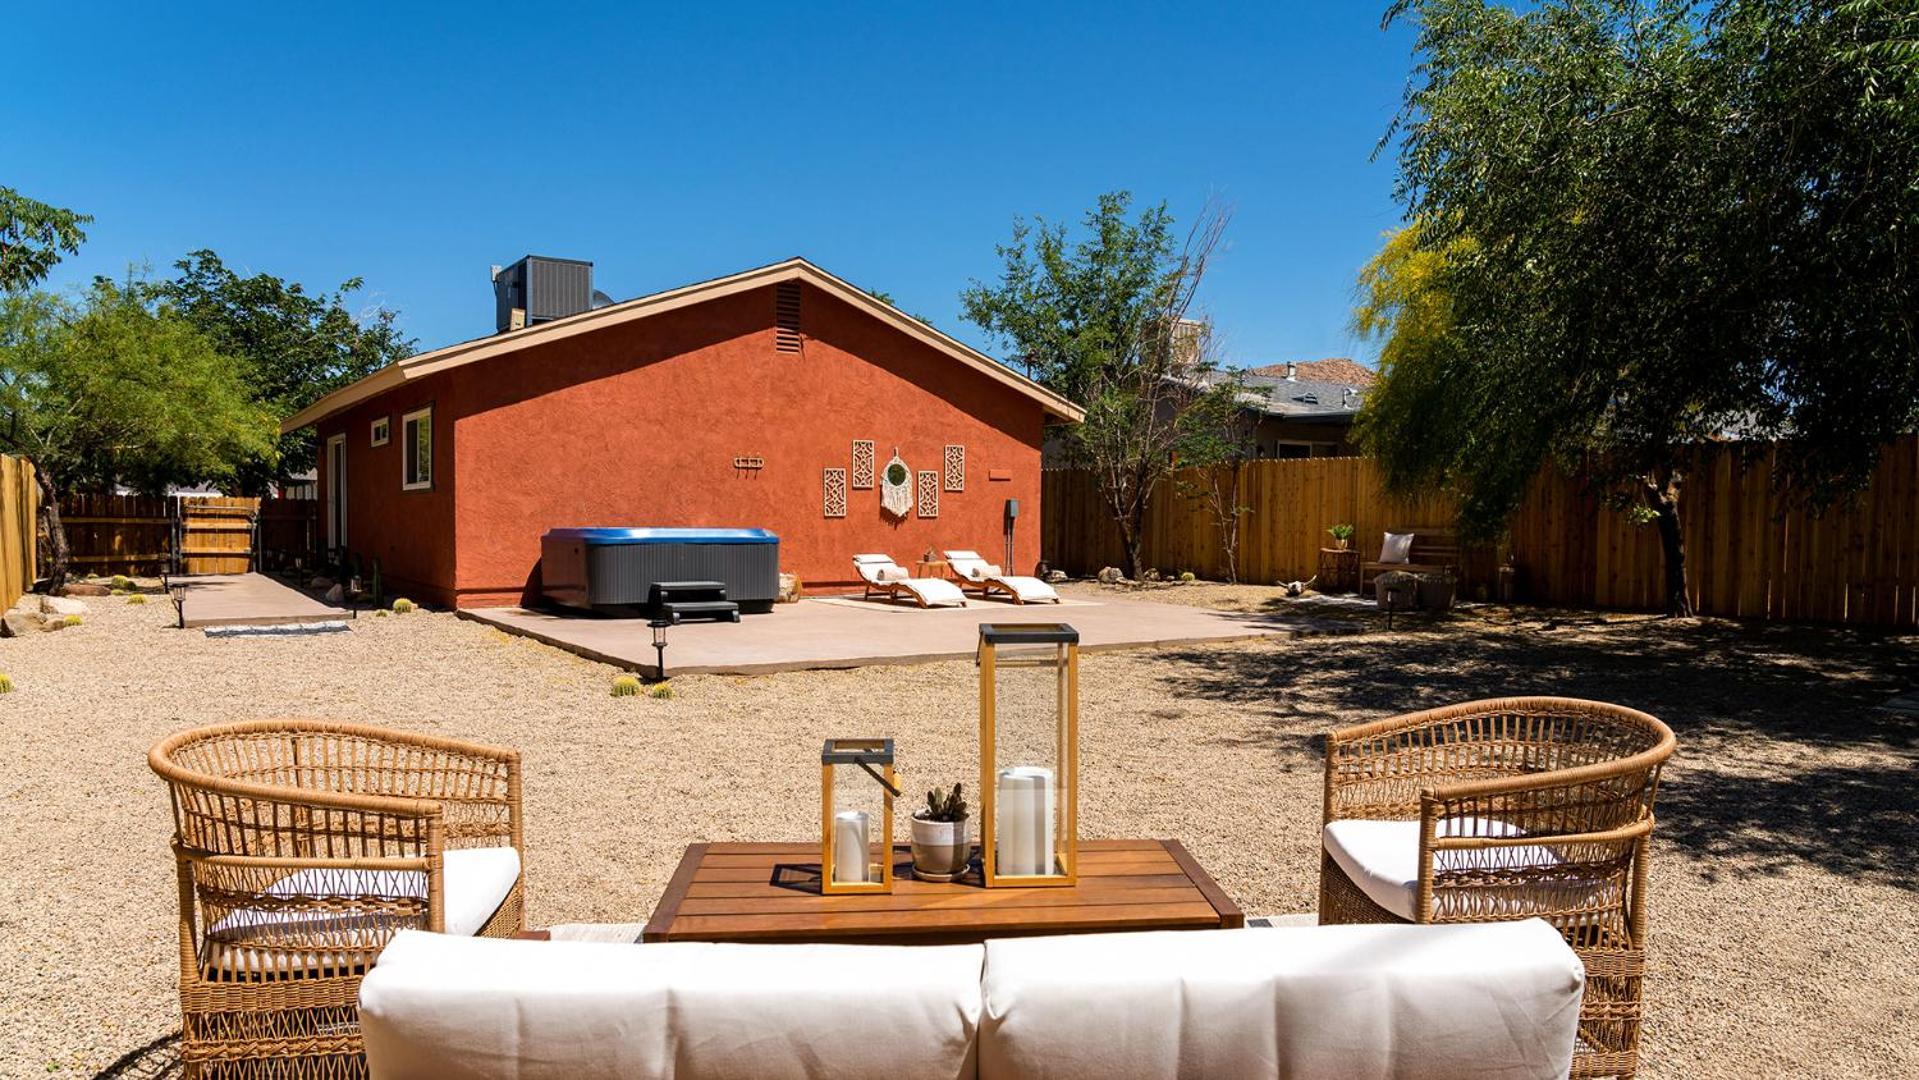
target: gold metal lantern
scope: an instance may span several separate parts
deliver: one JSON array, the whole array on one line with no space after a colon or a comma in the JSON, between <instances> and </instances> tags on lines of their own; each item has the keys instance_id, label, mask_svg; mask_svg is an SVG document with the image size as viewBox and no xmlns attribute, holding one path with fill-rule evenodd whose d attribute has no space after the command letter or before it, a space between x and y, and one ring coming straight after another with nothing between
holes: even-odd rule
<instances>
[{"instance_id":1,"label":"gold metal lantern","mask_svg":"<svg viewBox=\"0 0 1919 1080\"><path fill-rule=\"evenodd\" d=\"M1077 882L1078 632L1067 624L982 624L978 650L980 686L980 739L983 879L986 886L1069 886Z\"/></svg>"},{"instance_id":2,"label":"gold metal lantern","mask_svg":"<svg viewBox=\"0 0 1919 1080\"><path fill-rule=\"evenodd\" d=\"M827 739L822 750L822 837L821 890L827 894L886 893L893 892L893 801L899 790L895 782L893 741L889 738Z\"/></svg>"}]
</instances>

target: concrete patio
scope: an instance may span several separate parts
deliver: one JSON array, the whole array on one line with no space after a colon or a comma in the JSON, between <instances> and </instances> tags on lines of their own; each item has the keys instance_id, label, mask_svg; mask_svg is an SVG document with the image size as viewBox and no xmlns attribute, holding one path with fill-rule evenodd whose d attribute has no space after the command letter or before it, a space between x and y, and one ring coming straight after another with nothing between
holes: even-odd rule
<instances>
[{"instance_id":1,"label":"concrete patio","mask_svg":"<svg viewBox=\"0 0 1919 1080\"><path fill-rule=\"evenodd\" d=\"M667 674L757 674L804 669L907 664L971 657L975 651L980 623L1066 622L1079 630L1084 651L1234 640L1324 629L1313 621L1274 615L1225 612L1140 601L1069 599L1060 604L1015 605L1005 602L970 600L965 608L923 609L881 600L865 601L851 597L821 597L776 607L770 614L743 616L741 623L690 622L668 630ZM599 661L657 677L651 631L644 619L618 619L511 608L465 609L459 615Z\"/></svg>"},{"instance_id":2,"label":"concrete patio","mask_svg":"<svg viewBox=\"0 0 1919 1080\"><path fill-rule=\"evenodd\" d=\"M174 578L168 583L184 600L182 617L185 628L284 625L325 622L346 618L348 612L324 603L262 574L246 573Z\"/></svg>"}]
</instances>

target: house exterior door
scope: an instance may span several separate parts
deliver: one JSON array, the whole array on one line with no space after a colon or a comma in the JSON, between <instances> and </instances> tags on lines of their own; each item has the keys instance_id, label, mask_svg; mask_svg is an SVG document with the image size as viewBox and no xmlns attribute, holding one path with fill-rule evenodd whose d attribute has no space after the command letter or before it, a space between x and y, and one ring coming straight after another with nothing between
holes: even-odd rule
<instances>
[{"instance_id":1,"label":"house exterior door","mask_svg":"<svg viewBox=\"0 0 1919 1080\"><path fill-rule=\"evenodd\" d=\"M345 546L347 541L346 500L345 496L346 474L346 441L344 435L335 435L327 440L327 506L326 529L327 545L330 551L337 551Z\"/></svg>"}]
</instances>

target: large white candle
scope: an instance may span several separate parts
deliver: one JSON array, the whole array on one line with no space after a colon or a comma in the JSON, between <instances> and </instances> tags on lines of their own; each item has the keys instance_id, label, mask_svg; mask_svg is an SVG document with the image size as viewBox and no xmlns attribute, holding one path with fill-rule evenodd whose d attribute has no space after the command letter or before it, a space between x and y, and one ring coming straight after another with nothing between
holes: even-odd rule
<instances>
[{"instance_id":1,"label":"large white candle","mask_svg":"<svg viewBox=\"0 0 1919 1080\"><path fill-rule=\"evenodd\" d=\"M1017 766L1000 770L997 776L995 826L995 868L999 874L1025 876L1051 874L1054 868L1053 773L1050 769L1032 766Z\"/></svg>"},{"instance_id":2,"label":"large white candle","mask_svg":"<svg viewBox=\"0 0 1919 1080\"><path fill-rule=\"evenodd\" d=\"M863 811L840 811L834 817L834 864L832 868L833 881L843 883L856 883L869 881L868 814Z\"/></svg>"}]
</instances>

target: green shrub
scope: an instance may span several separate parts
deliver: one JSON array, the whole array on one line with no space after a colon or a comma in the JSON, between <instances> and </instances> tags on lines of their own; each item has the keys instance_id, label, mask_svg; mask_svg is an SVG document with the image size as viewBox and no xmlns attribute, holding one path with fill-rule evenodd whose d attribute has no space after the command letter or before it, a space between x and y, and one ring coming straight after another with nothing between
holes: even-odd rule
<instances>
[{"instance_id":1,"label":"green shrub","mask_svg":"<svg viewBox=\"0 0 1919 1080\"><path fill-rule=\"evenodd\" d=\"M135 593L127 596L127 603L130 605L142 605L147 603L147 597L143 594Z\"/></svg>"},{"instance_id":2,"label":"green shrub","mask_svg":"<svg viewBox=\"0 0 1919 1080\"><path fill-rule=\"evenodd\" d=\"M611 687L611 696L616 697L624 697L637 696L641 691L640 679L631 675L620 675L613 679Z\"/></svg>"},{"instance_id":3,"label":"green shrub","mask_svg":"<svg viewBox=\"0 0 1919 1080\"><path fill-rule=\"evenodd\" d=\"M677 697L677 692L670 682L662 681L647 688L646 692L649 697L657 699L672 699Z\"/></svg>"},{"instance_id":4,"label":"green shrub","mask_svg":"<svg viewBox=\"0 0 1919 1080\"><path fill-rule=\"evenodd\" d=\"M11 693L14 689L14 684L10 677L6 674L0 673L0 693Z\"/></svg>"},{"instance_id":5,"label":"green shrub","mask_svg":"<svg viewBox=\"0 0 1919 1080\"><path fill-rule=\"evenodd\" d=\"M405 614L415 611L417 607L411 600L404 597L394 599L391 607L392 611L398 614Z\"/></svg>"}]
</instances>

